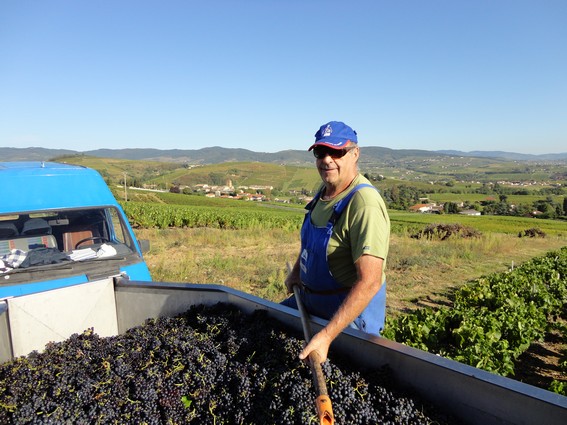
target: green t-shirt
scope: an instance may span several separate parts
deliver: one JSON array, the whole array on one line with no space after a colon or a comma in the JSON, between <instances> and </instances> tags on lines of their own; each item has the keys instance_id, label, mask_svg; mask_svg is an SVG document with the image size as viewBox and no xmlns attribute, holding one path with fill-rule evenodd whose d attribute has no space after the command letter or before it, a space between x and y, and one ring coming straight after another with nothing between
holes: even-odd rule
<instances>
[{"instance_id":1,"label":"green t-shirt","mask_svg":"<svg viewBox=\"0 0 567 425\"><path fill-rule=\"evenodd\" d=\"M372 188L365 187L360 189L352 198L340 217L335 224L327 252L330 270L334 278L340 283L346 286L352 286L357 279L357 275L354 263L363 255L370 255L384 259L382 281L385 281L385 269L389 246L390 226L390 221L384 201L378 191ZM364 176L358 174L349 187L335 198L329 201L318 200L312 212L311 219L313 224L319 227L326 225L331 216L333 207L337 202L345 197L356 185L364 183L371 184Z\"/></svg>"}]
</instances>

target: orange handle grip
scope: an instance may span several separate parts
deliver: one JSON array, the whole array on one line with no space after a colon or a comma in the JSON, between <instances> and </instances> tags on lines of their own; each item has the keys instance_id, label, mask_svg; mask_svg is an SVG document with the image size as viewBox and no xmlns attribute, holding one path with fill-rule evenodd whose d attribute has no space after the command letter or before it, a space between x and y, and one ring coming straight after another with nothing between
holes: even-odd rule
<instances>
[{"instance_id":1,"label":"orange handle grip","mask_svg":"<svg viewBox=\"0 0 567 425\"><path fill-rule=\"evenodd\" d=\"M316 407L320 422L320 425L333 425L335 422L330 398L326 395L319 395L316 400Z\"/></svg>"}]
</instances>

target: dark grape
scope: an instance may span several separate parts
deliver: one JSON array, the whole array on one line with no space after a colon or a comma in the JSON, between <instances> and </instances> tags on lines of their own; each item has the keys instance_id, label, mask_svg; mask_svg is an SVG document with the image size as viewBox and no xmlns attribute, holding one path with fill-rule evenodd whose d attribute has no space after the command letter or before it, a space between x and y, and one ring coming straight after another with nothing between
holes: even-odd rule
<instances>
[{"instance_id":1,"label":"dark grape","mask_svg":"<svg viewBox=\"0 0 567 425\"><path fill-rule=\"evenodd\" d=\"M194 306L181 316L148 319L143 326L135 327L120 336L101 338L91 329L59 343L50 343L41 354L36 352L0 365L0 423L7 424L101 424L112 423L161 424L310 424L316 416L311 370L297 358L303 343L300 336L260 311L247 315L230 305L220 304L214 306ZM391 373L386 369L368 371L358 370L349 362L331 354L323 366L337 424L404 424L457 423L420 399L397 389Z\"/></svg>"}]
</instances>

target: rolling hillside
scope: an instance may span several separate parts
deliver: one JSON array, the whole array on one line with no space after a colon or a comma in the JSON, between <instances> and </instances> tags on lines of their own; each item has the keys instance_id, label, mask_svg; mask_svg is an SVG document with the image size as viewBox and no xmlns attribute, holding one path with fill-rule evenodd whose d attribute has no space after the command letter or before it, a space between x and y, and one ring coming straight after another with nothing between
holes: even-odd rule
<instances>
[{"instance_id":1,"label":"rolling hillside","mask_svg":"<svg viewBox=\"0 0 567 425\"><path fill-rule=\"evenodd\" d=\"M291 150L274 153L258 153L243 149L230 149L215 147L196 150L121 149L115 150L100 150L81 153L65 150L0 148L0 158L5 161L16 160L53 160L78 164L98 169L108 182L123 183L125 174L130 185L153 184L167 189L172 184L191 185L200 183L221 185L230 179L234 185L269 185L280 190L311 190L319 183L311 152ZM372 146L362 147L359 165L361 172L377 177L384 176L391 182L408 182L426 185L442 185L458 182L469 185L504 181L524 184L567 185L567 159L545 159L535 156L529 160L511 160L482 156L452 155L422 150L396 150Z\"/></svg>"}]
</instances>

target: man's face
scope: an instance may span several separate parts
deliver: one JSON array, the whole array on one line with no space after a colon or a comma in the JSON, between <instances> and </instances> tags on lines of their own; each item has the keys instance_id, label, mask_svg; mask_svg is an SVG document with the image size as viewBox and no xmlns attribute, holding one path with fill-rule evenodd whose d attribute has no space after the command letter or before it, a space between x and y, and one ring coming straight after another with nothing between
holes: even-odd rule
<instances>
[{"instance_id":1,"label":"man's face","mask_svg":"<svg viewBox=\"0 0 567 425\"><path fill-rule=\"evenodd\" d=\"M314 148L314 153L316 157L316 165L323 182L328 186L337 188L349 184L356 175L358 171L357 162L359 155L359 150L356 145L352 144L343 149L334 149L323 146L318 146Z\"/></svg>"}]
</instances>

